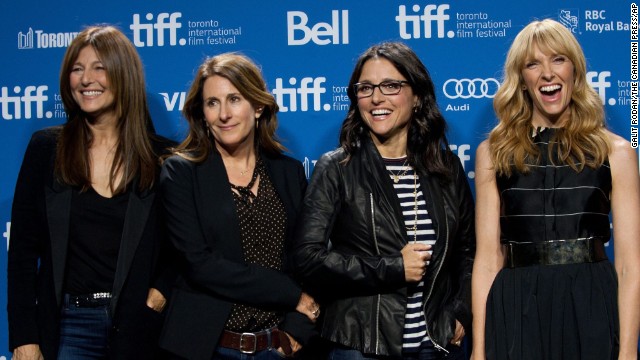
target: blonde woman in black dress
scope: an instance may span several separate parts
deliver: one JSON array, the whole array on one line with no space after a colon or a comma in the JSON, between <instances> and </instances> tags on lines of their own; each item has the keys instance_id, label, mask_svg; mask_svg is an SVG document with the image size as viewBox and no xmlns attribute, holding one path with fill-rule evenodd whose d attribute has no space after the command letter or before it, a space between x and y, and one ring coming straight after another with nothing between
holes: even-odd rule
<instances>
[{"instance_id":1,"label":"blonde woman in black dress","mask_svg":"<svg viewBox=\"0 0 640 360\"><path fill-rule=\"evenodd\" d=\"M516 37L507 57L504 82L493 101L499 123L478 148L476 170L477 206L476 210L477 248L472 281L474 324L474 359L636 359L640 311L640 187L637 155L629 142L605 129L603 105L598 95L587 83L585 57L574 36L562 25L552 20L532 22ZM613 215L615 268L607 259L604 248L611 236L609 218L610 211Z\"/></svg>"}]
</instances>

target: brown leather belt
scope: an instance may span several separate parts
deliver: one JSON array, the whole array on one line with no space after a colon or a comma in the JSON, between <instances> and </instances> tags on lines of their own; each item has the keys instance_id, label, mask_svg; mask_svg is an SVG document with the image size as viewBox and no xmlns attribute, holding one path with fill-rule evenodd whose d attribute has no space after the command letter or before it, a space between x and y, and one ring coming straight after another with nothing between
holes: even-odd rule
<instances>
[{"instance_id":1,"label":"brown leather belt","mask_svg":"<svg viewBox=\"0 0 640 360\"><path fill-rule=\"evenodd\" d=\"M506 243L506 266L511 268L538 265L555 265L566 264L589 263L601 261L607 259L602 240L595 238L558 241L547 241L528 243L524 243L510 242Z\"/></svg>"},{"instance_id":2,"label":"brown leather belt","mask_svg":"<svg viewBox=\"0 0 640 360\"><path fill-rule=\"evenodd\" d=\"M244 332L246 333L238 333L226 330L224 330L220 338L218 345L222 347L238 350L243 353L250 354L270 348L277 349L281 347L287 357L292 354L291 346L286 334L276 328L272 329L266 330L254 333Z\"/></svg>"}]
</instances>

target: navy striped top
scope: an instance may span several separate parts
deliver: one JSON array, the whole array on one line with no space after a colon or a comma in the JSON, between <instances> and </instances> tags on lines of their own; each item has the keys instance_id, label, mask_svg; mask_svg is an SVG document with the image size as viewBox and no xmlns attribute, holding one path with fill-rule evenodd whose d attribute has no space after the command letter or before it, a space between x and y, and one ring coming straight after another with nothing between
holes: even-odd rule
<instances>
[{"instance_id":1,"label":"navy striped top","mask_svg":"<svg viewBox=\"0 0 640 360\"><path fill-rule=\"evenodd\" d=\"M412 167L406 161L406 157L395 159L384 159L386 167L393 182L394 188L398 196L404 219L405 229L411 242L434 245L436 240L435 232L427 209L425 196L421 190L419 178ZM409 286L407 290L408 294L403 340L403 352L413 352L418 351L422 342L429 341L426 331L426 326L423 303L424 280Z\"/></svg>"},{"instance_id":2,"label":"navy striped top","mask_svg":"<svg viewBox=\"0 0 640 360\"><path fill-rule=\"evenodd\" d=\"M577 172L567 165L555 163L549 160L549 146L554 143L555 133L562 129L539 129L534 135L534 142L542 154L540 164L530 164L530 172L526 174L515 172L510 176L497 176L497 182L501 203L501 242L517 242L560 241L593 238L598 238L607 243L610 237L610 202L609 195L612 189L611 175L608 161L596 169L585 166L581 172ZM555 156L556 150L551 150L551 156Z\"/></svg>"}]
</instances>

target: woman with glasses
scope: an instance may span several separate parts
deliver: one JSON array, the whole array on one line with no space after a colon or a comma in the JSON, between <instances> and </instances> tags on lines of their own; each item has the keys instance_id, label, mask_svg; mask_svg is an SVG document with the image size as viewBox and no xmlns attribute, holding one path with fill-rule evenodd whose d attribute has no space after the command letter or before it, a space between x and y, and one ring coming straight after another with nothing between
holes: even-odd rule
<instances>
[{"instance_id":1,"label":"woman with glasses","mask_svg":"<svg viewBox=\"0 0 640 360\"><path fill-rule=\"evenodd\" d=\"M303 203L294 252L296 271L323 307L320 327L322 337L331 342L330 359L370 359L391 358L416 359L465 358L460 342L471 324L470 301L470 277L475 246L474 233L474 206L467 180L459 159L449 150L445 134L446 123L437 106L433 84L427 70L414 52L402 43L384 43L370 48L360 56L350 79L348 93L351 103L340 133L340 148L326 154L318 161Z\"/></svg>"}]
</instances>

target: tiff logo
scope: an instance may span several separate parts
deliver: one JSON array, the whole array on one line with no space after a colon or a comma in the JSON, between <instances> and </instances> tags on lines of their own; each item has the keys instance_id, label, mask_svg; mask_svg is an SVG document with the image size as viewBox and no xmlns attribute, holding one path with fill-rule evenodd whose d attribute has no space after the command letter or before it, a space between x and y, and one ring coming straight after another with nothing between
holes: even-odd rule
<instances>
[{"instance_id":1,"label":"tiff logo","mask_svg":"<svg viewBox=\"0 0 640 360\"><path fill-rule=\"evenodd\" d=\"M305 77L300 80L300 87L295 87L297 84L297 79L293 77L289 79L289 85L295 86L288 88L283 86L283 78L276 78L276 85L272 92L275 96L281 112L294 112L298 110L298 95L299 93L300 107L301 111L309 111L309 95L312 95L311 100L313 104L313 111L320 111L322 107L326 112L332 107L328 104L322 105L321 100L321 94L326 93L326 88L321 85L327 80L324 76L315 78L309 77ZM285 106L285 95L288 100L288 106Z\"/></svg>"},{"instance_id":2,"label":"tiff logo","mask_svg":"<svg viewBox=\"0 0 640 360\"><path fill-rule=\"evenodd\" d=\"M177 29L182 28L182 23L176 21L183 15L179 12L173 13L159 13L154 23L154 15L151 13L146 14L146 19L150 23L140 23L140 14L133 14L133 22L129 27L133 32L133 42L136 47L154 46L157 41L157 46L165 46L165 34L168 33L170 47L178 44L177 33ZM186 45L186 40L180 38L179 45Z\"/></svg>"},{"instance_id":3,"label":"tiff logo","mask_svg":"<svg viewBox=\"0 0 640 360\"><path fill-rule=\"evenodd\" d=\"M6 237L7 250L8 252L10 239L10 234L11 222L6 222L6 230L2 235L5 239Z\"/></svg>"},{"instance_id":4,"label":"tiff logo","mask_svg":"<svg viewBox=\"0 0 640 360\"><path fill-rule=\"evenodd\" d=\"M461 163L463 168L466 172L466 166L471 159L469 154L468 156L468 151L471 149L470 144L459 144L461 145L450 144L449 146L451 151L456 153ZM467 172L468 177L472 179L475 177L475 172L472 170Z\"/></svg>"},{"instance_id":5,"label":"tiff logo","mask_svg":"<svg viewBox=\"0 0 640 360\"><path fill-rule=\"evenodd\" d=\"M9 95L9 87L2 87L0 90L0 110L2 114L3 120L23 119L23 108L24 110L24 119L32 119L32 104L35 104L36 108L36 118L44 118L44 103L48 100L48 96L44 94L48 89L48 85L41 85L39 86L26 86L23 94L20 86L15 86L13 89L13 94Z\"/></svg>"},{"instance_id":6,"label":"tiff logo","mask_svg":"<svg viewBox=\"0 0 640 360\"><path fill-rule=\"evenodd\" d=\"M317 45L340 44L349 44L349 33L348 10L332 10L332 21L330 24L325 22L319 22L312 27L306 26L309 20L307 14L301 11L291 11L287 12L287 41L288 45L304 45L311 41ZM296 39L296 34L302 35Z\"/></svg>"},{"instance_id":7,"label":"tiff logo","mask_svg":"<svg viewBox=\"0 0 640 360\"><path fill-rule=\"evenodd\" d=\"M305 157L303 163L304 170L306 178L309 179L310 179L311 176L314 168L317 162L317 160L311 160L307 157Z\"/></svg>"},{"instance_id":8,"label":"tiff logo","mask_svg":"<svg viewBox=\"0 0 640 360\"><path fill-rule=\"evenodd\" d=\"M589 82L593 89L597 91L604 105L606 98L606 89L611 87L611 83L605 80L612 75L610 71L595 72L597 71L591 71L586 74L588 83Z\"/></svg>"},{"instance_id":9,"label":"tiff logo","mask_svg":"<svg viewBox=\"0 0 640 360\"><path fill-rule=\"evenodd\" d=\"M29 28L29 31L26 33L19 32L18 35L18 49L33 49L34 45L34 41L33 38L34 32L32 28Z\"/></svg>"},{"instance_id":10,"label":"tiff logo","mask_svg":"<svg viewBox=\"0 0 640 360\"><path fill-rule=\"evenodd\" d=\"M429 4L424 7L421 12L421 5L412 5L413 14L407 14L407 10L405 5L400 5L398 14L395 18L399 25L400 37L404 39L417 39L423 37L421 29L424 29L424 38L432 38L432 25L435 21L437 29L437 38L445 38L445 23L451 17L445 12L450 9L450 4L443 4L439 5ZM453 31L448 31L446 34L450 39L456 35Z\"/></svg>"}]
</instances>

